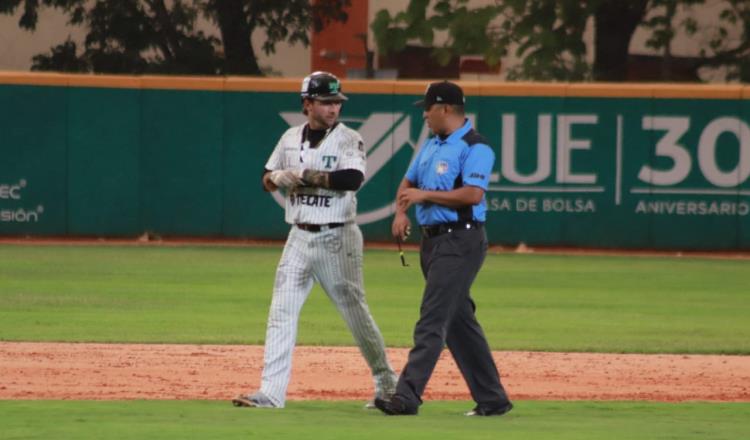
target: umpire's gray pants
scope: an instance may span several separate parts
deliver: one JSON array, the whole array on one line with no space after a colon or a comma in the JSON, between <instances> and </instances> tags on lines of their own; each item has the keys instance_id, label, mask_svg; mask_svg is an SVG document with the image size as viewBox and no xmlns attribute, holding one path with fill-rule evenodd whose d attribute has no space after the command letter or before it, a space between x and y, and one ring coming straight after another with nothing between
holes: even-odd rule
<instances>
[{"instance_id":1,"label":"umpire's gray pants","mask_svg":"<svg viewBox=\"0 0 750 440\"><path fill-rule=\"evenodd\" d=\"M431 238L423 238L421 246L421 265L426 284L420 310L420 317L414 329L414 346L410 351L407 364L402 372L397 387L397 393L409 406L416 407L422 402L421 397L442 351L446 343L470 390L472 397L480 407L497 408L508 404L508 398L499 378L499 374L483 331L475 316L475 305L470 296L470 288L484 260L488 245L484 228L466 230L460 229Z\"/></svg>"}]
</instances>

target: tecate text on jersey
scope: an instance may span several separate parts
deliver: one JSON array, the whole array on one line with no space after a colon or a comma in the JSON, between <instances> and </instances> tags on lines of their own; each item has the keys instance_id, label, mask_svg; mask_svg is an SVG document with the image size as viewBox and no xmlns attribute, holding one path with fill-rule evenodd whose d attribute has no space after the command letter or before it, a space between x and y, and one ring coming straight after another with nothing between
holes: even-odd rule
<instances>
[{"instance_id":1,"label":"tecate text on jersey","mask_svg":"<svg viewBox=\"0 0 750 440\"><path fill-rule=\"evenodd\" d=\"M307 194L303 194L293 193L288 196L292 205L304 205L318 207L330 207L332 196L323 195Z\"/></svg>"}]
</instances>

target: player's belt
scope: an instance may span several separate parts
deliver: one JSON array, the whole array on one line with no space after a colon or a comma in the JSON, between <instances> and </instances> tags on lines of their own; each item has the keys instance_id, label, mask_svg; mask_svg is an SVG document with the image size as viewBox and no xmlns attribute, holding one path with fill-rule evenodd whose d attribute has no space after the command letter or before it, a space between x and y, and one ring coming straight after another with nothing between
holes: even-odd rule
<instances>
[{"instance_id":1,"label":"player's belt","mask_svg":"<svg viewBox=\"0 0 750 440\"><path fill-rule=\"evenodd\" d=\"M344 226L344 223L330 223L322 225L312 224L305 224L297 223L296 226L300 229L310 232L319 232L327 230Z\"/></svg>"},{"instance_id":2,"label":"player's belt","mask_svg":"<svg viewBox=\"0 0 750 440\"><path fill-rule=\"evenodd\" d=\"M483 222L470 221L466 222L459 222L445 223L433 225L421 226L422 235L426 238L430 238L457 230L480 229L484 224Z\"/></svg>"}]
</instances>

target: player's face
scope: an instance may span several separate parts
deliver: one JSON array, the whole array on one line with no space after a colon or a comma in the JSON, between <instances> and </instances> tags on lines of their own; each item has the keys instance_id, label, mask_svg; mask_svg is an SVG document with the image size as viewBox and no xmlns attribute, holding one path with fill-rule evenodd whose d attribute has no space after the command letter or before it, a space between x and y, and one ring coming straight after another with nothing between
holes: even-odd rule
<instances>
[{"instance_id":1,"label":"player's face","mask_svg":"<svg viewBox=\"0 0 750 440\"><path fill-rule=\"evenodd\" d=\"M320 129L329 128L335 124L338 119L342 105L342 101L329 101L307 100L305 102L305 107L308 113L308 121L312 129Z\"/></svg>"}]
</instances>

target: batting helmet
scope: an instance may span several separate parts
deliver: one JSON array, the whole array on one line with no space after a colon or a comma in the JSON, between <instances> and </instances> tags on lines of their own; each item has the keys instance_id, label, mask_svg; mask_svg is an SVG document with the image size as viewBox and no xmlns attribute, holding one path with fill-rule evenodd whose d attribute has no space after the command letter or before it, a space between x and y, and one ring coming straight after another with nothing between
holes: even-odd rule
<instances>
[{"instance_id":1,"label":"batting helmet","mask_svg":"<svg viewBox=\"0 0 750 440\"><path fill-rule=\"evenodd\" d=\"M348 99L341 91L341 82L336 76L328 72L316 71L304 78L301 89L301 95L302 99L313 99L321 101L345 101Z\"/></svg>"}]
</instances>

